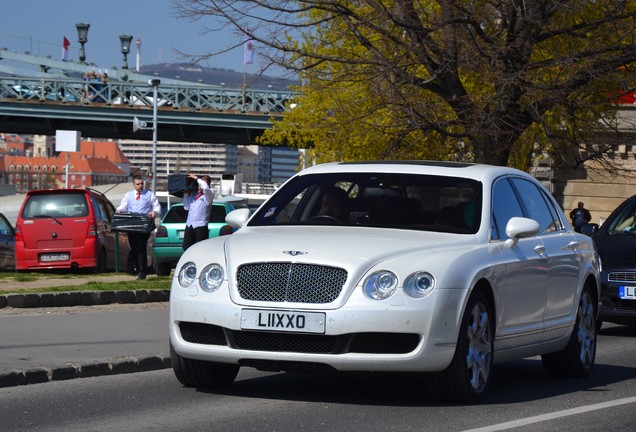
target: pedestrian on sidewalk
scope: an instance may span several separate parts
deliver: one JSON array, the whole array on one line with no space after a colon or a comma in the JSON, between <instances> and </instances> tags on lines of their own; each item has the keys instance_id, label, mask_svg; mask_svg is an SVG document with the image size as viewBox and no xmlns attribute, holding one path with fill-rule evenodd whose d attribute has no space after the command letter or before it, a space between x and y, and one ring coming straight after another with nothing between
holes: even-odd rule
<instances>
[{"instance_id":1,"label":"pedestrian on sidewalk","mask_svg":"<svg viewBox=\"0 0 636 432\"><path fill-rule=\"evenodd\" d=\"M198 187L198 192L194 194L186 192L183 197L184 208L188 213L184 235L183 246L184 251L194 244L205 239L209 238L208 224L211 211L212 203L215 197L215 193L210 189L211 177L205 174L202 178L190 173L188 177L197 181Z\"/></svg>"},{"instance_id":2,"label":"pedestrian on sidewalk","mask_svg":"<svg viewBox=\"0 0 636 432\"><path fill-rule=\"evenodd\" d=\"M589 223L591 220L591 213L584 206L584 202L578 202L577 207L570 212L570 216L572 224L576 232L581 232L582 225Z\"/></svg>"},{"instance_id":3,"label":"pedestrian on sidewalk","mask_svg":"<svg viewBox=\"0 0 636 432\"><path fill-rule=\"evenodd\" d=\"M133 176L134 189L126 193L122 199L121 204L117 207L116 212L120 213L124 212L145 214L154 221L155 217L159 215L161 209L159 201L153 192L145 189L143 179L140 175ZM147 272L147 243L151 232L137 232L129 231L127 235L137 274L137 279L142 280L146 278Z\"/></svg>"}]
</instances>

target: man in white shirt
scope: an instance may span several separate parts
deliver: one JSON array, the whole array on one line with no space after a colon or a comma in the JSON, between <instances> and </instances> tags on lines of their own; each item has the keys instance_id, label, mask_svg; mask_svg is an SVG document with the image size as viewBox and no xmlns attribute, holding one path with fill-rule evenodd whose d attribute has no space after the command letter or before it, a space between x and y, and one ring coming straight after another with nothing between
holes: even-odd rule
<instances>
[{"instance_id":1,"label":"man in white shirt","mask_svg":"<svg viewBox=\"0 0 636 432\"><path fill-rule=\"evenodd\" d=\"M127 192L122 199L121 204L117 207L116 212L138 213L145 214L154 221L154 218L159 214L161 209L159 201L153 192L144 189L144 183L143 178L139 175L134 175L133 180L134 190ZM127 233L132 255L137 273L137 279L145 279L147 272L147 243L151 232L133 232L131 231Z\"/></svg>"},{"instance_id":2,"label":"man in white shirt","mask_svg":"<svg viewBox=\"0 0 636 432\"><path fill-rule=\"evenodd\" d=\"M202 240L209 238L208 223L211 211L212 202L216 196L209 186L211 181L211 177L206 175L200 178L193 174L187 176L197 181L199 191L195 194L185 193L183 197L184 208L188 213L184 235L183 246L184 251L194 244Z\"/></svg>"}]
</instances>

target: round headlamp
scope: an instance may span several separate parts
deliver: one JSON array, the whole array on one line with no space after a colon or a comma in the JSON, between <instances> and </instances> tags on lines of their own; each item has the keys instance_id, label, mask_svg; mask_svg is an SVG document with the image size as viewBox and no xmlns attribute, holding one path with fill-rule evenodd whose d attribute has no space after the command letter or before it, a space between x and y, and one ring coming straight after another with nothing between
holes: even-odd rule
<instances>
[{"instance_id":1,"label":"round headlamp","mask_svg":"<svg viewBox=\"0 0 636 432\"><path fill-rule=\"evenodd\" d=\"M388 298L396 291L398 283L398 279L396 275L389 271L378 271L368 276L363 285L363 289L366 296L375 300L382 300Z\"/></svg>"},{"instance_id":2,"label":"round headlamp","mask_svg":"<svg viewBox=\"0 0 636 432\"><path fill-rule=\"evenodd\" d=\"M220 265L216 264L210 264L203 269L199 278L201 289L207 292L212 292L218 289L222 283L224 279L224 273L223 269Z\"/></svg>"},{"instance_id":3,"label":"round headlamp","mask_svg":"<svg viewBox=\"0 0 636 432\"><path fill-rule=\"evenodd\" d=\"M404 289L407 294L408 295L415 298L420 298L425 296L432 291L435 285L435 280L433 276L429 273L425 272L417 272L408 276L404 284Z\"/></svg>"},{"instance_id":4,"label":"round headlamp","mask_svg":"<svg viewBox=\"0 0 636 432\"><path fill-rule=\"evenodd\" d=\"M197 268L195 263L191 262L188 262L182 266L179 272L178 281L181 286L185 288L190 286L196 280Z\"/></svg>"}]
</instances>

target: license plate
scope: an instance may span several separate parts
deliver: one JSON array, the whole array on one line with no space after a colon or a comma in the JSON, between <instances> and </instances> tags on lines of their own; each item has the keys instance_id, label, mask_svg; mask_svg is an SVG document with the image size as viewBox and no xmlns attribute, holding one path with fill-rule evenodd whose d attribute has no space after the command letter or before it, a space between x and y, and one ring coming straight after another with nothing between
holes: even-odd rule
<instances>
[{"instance_id":1,"label":"license plate","mask_svg":"<svg viewBox=\"0 0 636 432\"><path fill-rule=\"evenodd\" d=\"M184 231L178 231L178 237L179 239L183 239L184 237Z\"/></svg>"},{"instance_id":2,"label":"license plate","mask_svg":"<svg viewBox=\"0 0 636 432\"><path fill-rule=\"evenodd\" d=\"M310 333L325 333L325 313L307 312L265 310L243 309L241 317L241 328L248 330L278 331L283 332Z\"/></svg>"},{"instance_id":3,"label":"license plate","mask_svg":"<svg viewBox=\"0 0 636 432\"><path fill-rule=\"evenodd\" d=\"M624 299L629 299L636 300L636 287L634 286L619 286L619 298Z\"/></svg>"},{"instance_id":4,"label":"license plate","mask_svg":"<svg viewBox=\"0 0 636 432\"><path fill-rule=\"evenodd\" d=\"M40 261L43 262L67 261L70 259L70 254L66 253L53 253L51 254L44 254L40 255Z\"/></svg>"}]
</instances>

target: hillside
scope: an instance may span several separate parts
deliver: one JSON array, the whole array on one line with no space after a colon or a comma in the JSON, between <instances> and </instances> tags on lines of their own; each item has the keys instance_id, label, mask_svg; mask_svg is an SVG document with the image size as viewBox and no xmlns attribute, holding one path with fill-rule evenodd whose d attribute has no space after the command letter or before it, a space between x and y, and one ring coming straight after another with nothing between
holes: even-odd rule
<instances>
[{"instance_id":1,"label":"hillside","mask_svg":"<svg viewBox=\"0 0 636 432\"><path fill-rule=\"evenodd\" d=\"M243 84L243 73L228 69L203 67L189 63L162 63L158 64L148 65L140 67L140 73L148 75L156 74L161 77L176 79L193 82L200 81L207 84L220 85L223 83L229 88L240 88ZM246 74L245 80L248 88L266 89L269 85L274 90L289 90L289 86L294 86L299 84L298 82L290 79L267 76L261 76L253 74Z\"/></svg>"}]
</instances>

